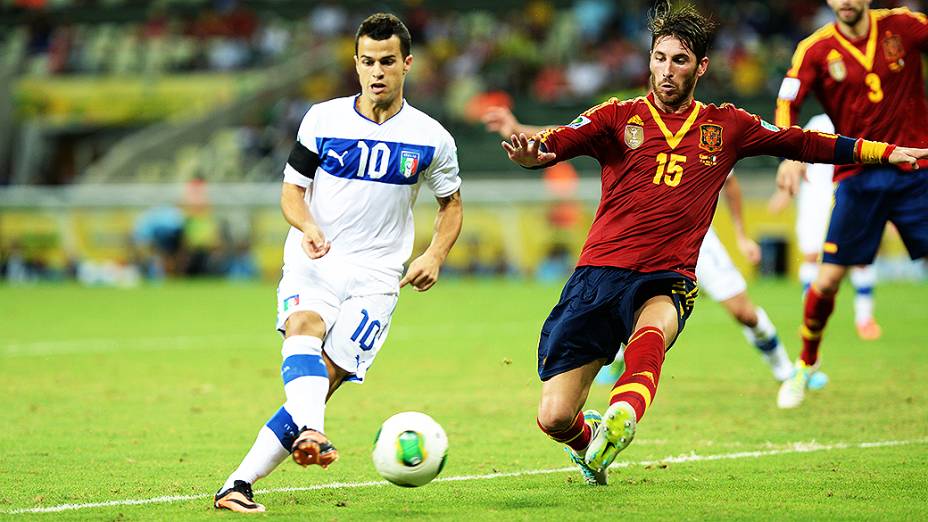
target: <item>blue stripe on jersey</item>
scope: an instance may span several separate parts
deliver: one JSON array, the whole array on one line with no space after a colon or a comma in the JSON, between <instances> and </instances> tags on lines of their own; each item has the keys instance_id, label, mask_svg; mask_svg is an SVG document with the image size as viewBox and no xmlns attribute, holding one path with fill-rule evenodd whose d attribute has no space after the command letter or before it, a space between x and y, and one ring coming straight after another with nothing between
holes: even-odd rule
<instances>
[{"instance_id":1,"label":"blue stripe on jersey","mask_svg":"<svg viewBox=\"0 0 928 522\"><path fill-rule=\"evenodd\" d=\"M434 158L435 148L430 146L371 140L362 140L338 138L316 138L321 163L320 168L331 175L346 179L354 179L398 185L413 185L417 183L419 173L428 168Z\"/></svg>"},{"instance_id":2,"label":"blue stripe on jersey","mask_svg":"<svg viewBox=\"0 0 928 522\"><path fill-rule=\"evenodd\" d=\"M299 430L288 411L283 406L267 421L266 426L274 433L285 450L290 451L294 441L299 434Z\"/></svg>"}]
</instances>

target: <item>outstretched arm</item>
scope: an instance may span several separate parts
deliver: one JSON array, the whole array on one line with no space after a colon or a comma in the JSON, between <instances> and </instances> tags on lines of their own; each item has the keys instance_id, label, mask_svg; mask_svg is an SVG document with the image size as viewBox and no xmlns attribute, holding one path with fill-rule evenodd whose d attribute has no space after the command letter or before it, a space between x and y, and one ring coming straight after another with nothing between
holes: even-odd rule
<instances>
[{"instance_id":1,"label":"outstretched arm","mask_svg":"<svg viewBox=\"0 0 928 522\"><path fill-rule=\"evenodd\" d=\"M484 124L487 131L497 133L502 137L507 139L516 134L524 134L531 136L539 133L552 126L537 126L529 125L519 122L510 109L503 107L490 107L484 114L481 119Z\"/></svg>"},{"instance_id":2,"label":"outstretched arm","mask_svg":"<svg viewBox=\"0 0 928 522\"><path fill-rule=\"evenodd\" d=\"M405 275L399 284L401 288L409 284L418 291L425 291L432 287L438 280L440 268L460 233L463 219L463 206L459 190L448 196L437 198L439 205L439 209L436 217L433 236L430 244L424 253L411 262Z\"/></svg>"},{"instance_id":3,"label":"outstretched arm","mask_svg":"<svg viewBox=\"0 0 928 522\"><path fill-rule=\"evenodd\" d=\"M723 186L722 193L729 209L738 247L741 252L750 263L757 264L760 260L760 249L758 244L747 236L744 225L742 206L743 199L740 184L734 174L735 173L731 173Z\"/></svg>"}]
</instances>

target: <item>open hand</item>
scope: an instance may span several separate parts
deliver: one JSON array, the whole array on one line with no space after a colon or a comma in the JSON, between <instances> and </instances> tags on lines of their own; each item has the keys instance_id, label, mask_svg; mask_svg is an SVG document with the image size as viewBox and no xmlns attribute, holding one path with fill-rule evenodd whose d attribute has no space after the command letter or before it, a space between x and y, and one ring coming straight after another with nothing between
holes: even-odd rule
<instances>
[{"instance_id":1,"label":"open hand","mask_svg":"<svg viewBox=\"0 0 928 522\"><path fill-rule=\"evenodd\" d=\"M556 159L556 154L548 152L542 152L540 148L541 144L539 141L529 140L524 133L514 134L510 137L510 142L504 141L500 144L507 153L510 160L524 167L530 168L540 166L551 162Z\"/></svg>"},{"instance_id":2,"label":"open hand","mask_svg":"<svg viewBox=\"0 0 928 522\"><path fill-rule=\"evenodd\" d=\"M908 164L914 168L917 167L917 160L928 158L928 149L924 149L904 147L899 147L897 146L890 155L888 159L889 163L900 165Z\"/></svg>"}]
</instances>

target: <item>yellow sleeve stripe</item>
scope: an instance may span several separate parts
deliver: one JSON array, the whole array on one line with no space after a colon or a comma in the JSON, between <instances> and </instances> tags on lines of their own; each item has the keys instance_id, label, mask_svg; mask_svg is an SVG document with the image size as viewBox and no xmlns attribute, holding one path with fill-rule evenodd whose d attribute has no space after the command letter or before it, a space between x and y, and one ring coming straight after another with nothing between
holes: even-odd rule
<instances>
[{"instance_id":1,"label":"yellow sleeve stripe","mask_svg":"<svg viewBox=\"0 0 928 522\"><path fill-rule=\"evenodd\" d=\"M780 99L778 98L776 103L775 118L775 125L782 128L787 128L792 126L791 102L788 100Z\"/></svg>"},{"instance_id":2,"label":"yellow sleeve stripe","mask_svg":"<svg viewBox=\"0 0 928 522\"><path fill-rule=\"evenodd\" d=\"M597 105L589 109L582 113L582 115L587 117L591 115L597 111L609 105L618 103L618 98L612 97L604 102Z\"/></svg>"},{"instance_id":3,"label":"yellow sleeve stripe","mask_svg":"<svg viewBox=\"0 0 928 522\"><path fill-rule=\"evenodd\" d=\"M928 16L919 12L913 12L906 7L898 7L900 8L886 9L874 9L873 11L877 20L892 15L905 15L914 18L923 24L928 24Z\"/></svg>"},{"instance_id":4,"label":"yellow sleeve stripe","mask_svg":"<svg viewBox=\"0 0 928 522\"><path fill-rule=\"evenodd\" d=\"M797 77L807 51L816 43L833 35L834 30L833 25L829 24L821 28L798 44L797 48L792 58L791 67L786 75L792 77Z\"/></svg>"},{"instance_id":5,"label":"yellow sleeve stripe","mask_svg":"<svg viewBox=\"0 0 928 522\"><path fill-rule=\"evenodd\" d=\"M645 405L645 410L649 407L652 397L650 390L642 384L638 383L628 383L617 387L612 391L610 399L622 393L629 392L639 394L644 399Z\"/></svg>"}]
</instances>

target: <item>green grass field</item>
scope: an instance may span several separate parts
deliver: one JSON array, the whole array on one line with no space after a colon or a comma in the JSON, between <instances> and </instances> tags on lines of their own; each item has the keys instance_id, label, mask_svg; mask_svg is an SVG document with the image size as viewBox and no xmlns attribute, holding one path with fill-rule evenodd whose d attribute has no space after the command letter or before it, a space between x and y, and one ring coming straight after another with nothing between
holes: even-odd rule
<instances>
[{"instance_id":1,"label":"green grass field","mask_svg":"<svg viewBox=\"0 0 928 522\"><path fill-rule=\"evenodd\" d=\"M882 341L863 343L854 336L849 291L841 296L823 348L825 367L832 382L797 411L779 411L774 404L777 385L760 359L718 305L703 297L665 364L659 392L631 447L620 456L609 487L586 487L559 447L540 433L533 422L540 386L534 369L538 327L559 295L560 287L497 281L444 281L425 295L404 290L388 341L363 386L345 385L328 405L327 430L343 456L330 470L302 469L289 461L255 487L273 519L376 520L391 518L504 520L655 519L849 519L926 520L928 516L928 340L925 329L924 286L887 284L878 288L878 315L885 330ZM283 403L273 284L239 286L209 281L126 290L47 286L0 288L0 427L0 519L233 519L236 515L211 509L211 496L249 448L259 427ZM381 420L403 409L426 411L444 425L450 440L449 461L442 478L471 477L409 489L363 482L380 481L368 458L374 434ZM798 352L799 290L794 283L760 282L750 291L779 327L793 356ZM604 408L609 390L595 387L588 405ZM77 508L47 514L35 510L75 503Z\"/></svg>"}]
</instances>

